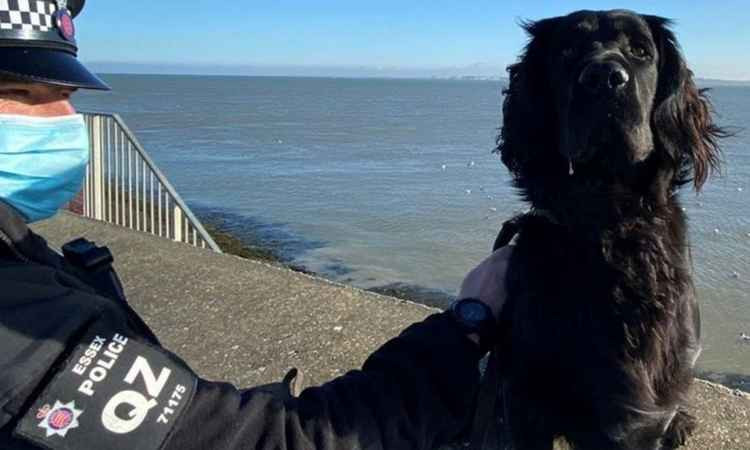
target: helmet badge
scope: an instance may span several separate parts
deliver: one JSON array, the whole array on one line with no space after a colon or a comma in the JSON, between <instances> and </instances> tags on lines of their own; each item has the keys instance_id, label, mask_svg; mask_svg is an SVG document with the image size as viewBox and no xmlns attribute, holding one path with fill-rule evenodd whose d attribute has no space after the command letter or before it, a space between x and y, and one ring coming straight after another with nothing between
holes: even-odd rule
<instances>
[{"instance_id":1,"label":"helmet badge","mask_svg":"<svg viewBox=\"0 0 750 450\"><path fill-rule=\"evenodd\" d=\"M75 41L75 28L72 17L69 10L67 8L67 0L57 0L57 9L54 15L55 23L60 34L66 41Z\"/></svg>"}]
</instances>

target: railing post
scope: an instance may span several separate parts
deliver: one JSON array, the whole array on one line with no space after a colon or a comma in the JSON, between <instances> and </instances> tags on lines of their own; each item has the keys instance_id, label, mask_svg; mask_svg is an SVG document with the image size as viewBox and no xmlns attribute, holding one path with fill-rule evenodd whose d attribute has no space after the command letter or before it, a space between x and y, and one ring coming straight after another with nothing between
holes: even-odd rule
<instances>
[{"instance_id":1,"label":"railing post","mask_svg":"<svg viewBox=\"0 0 750 450\"><path fill-rule=\"evenodd\" d=\"M87 166L84 193L84 216L109 222L140 231L148 231L151 222L150 233L155 233L158 225L158 234L178 242L190 243L192 229L192 245L199 246L211 248L215 252L222 253L219 247L155 164L119 116L105 113L84 113L91 145L90 162Z\"/></svg>"},{"instance_id":2,"label":"railing post","mask_svg":"<svg viewBox=\"0 0 750 450\"><path fill-rule=\"evenodd\" d=\"M93 135L92 144L91 162L93 179L91 180L92 194L93 192L92 215L95 220L104 220L104 198L103 191L104 185L102 165L103 150L102 141L102 117L94 117Z\"/></svg>"},{"instance_id":3,"label":"railing post","mask_svg":"<svg viewBox=\"0 0 750 450\"><path fill-rule=\"evenodd\" d=\"M182 210L179 205L175 203L173 211L174 223L173 227L174 231L174 241L179 242L183 242L183 227L182 220L183 222L182 214Z\"/></svg>"}]
</instances>

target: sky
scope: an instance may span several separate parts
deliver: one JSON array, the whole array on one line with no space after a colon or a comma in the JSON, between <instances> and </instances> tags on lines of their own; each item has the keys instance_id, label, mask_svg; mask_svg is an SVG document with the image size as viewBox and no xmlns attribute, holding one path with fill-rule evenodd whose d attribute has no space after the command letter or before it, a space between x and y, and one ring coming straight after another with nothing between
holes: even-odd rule
<instances>
[{"instance_id":1,"label":"sky","mask_svg":"<svg viewBox=\"0 0 750 450\"><path fill-rule=\"evenodd\" d=\"M502 75L503 68L515 60L527 38L517 24L520 20L537 19L566 14L577 9L606 9L623 8L673 18L676 22L674 29L691 67L698 77L741 80L750 80L750 3L746 0L579 1L437 0L309 0L305 1L271 0L266 1L164 0L95 1L91 0L76 21L80 58L99 72L216 73L275 75L353 75L360 74L405 75Z\"/></svg>"}]
</instances>

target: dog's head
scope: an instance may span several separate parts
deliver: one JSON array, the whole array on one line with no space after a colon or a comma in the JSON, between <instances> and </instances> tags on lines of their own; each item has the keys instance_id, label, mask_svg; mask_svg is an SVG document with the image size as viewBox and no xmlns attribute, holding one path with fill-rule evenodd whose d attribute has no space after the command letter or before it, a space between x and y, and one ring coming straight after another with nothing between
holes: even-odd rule
<instances>
[{"instance_id":1,"label":"dog's head","mask_svg":"<svg viewBox=\"0 0 750 450\"><path fill-rule=\"evenodd\" d=\"M681 54L667 19L620 10L608 11L579 11L569 15L523 24L531 38L518 63L509 67L510 82L503 105L503 126L498 141L498 149L506 166L512 171L518 186L528 191L541 180L549 186L570 186L576 179L590 183L595 180L608 189L615 185L661 192L662 197L671 189L692 179L695 189L699 190L712 170L718 168L719 152L716 141L723 133L712 121L709 104L703 91L698 90ZM572 163L574 175L568 175Z\"/></svg>"}]
</instances>

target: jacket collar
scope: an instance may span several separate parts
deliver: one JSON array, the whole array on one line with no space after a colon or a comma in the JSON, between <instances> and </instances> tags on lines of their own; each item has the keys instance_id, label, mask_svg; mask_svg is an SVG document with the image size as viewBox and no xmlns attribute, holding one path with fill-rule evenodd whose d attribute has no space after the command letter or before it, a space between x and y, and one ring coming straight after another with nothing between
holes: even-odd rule
<instances>
[{"instance_id":1,"label":"jacket collar","mask_svg":"<svg viewBox=\"0 0 750 450\"><path fill-rule=\"evenodd\" d=\"M531 208L526 214L530 216L534 216L541 217L547 220L551 223L557 225L561 225L560 221L557 218L551 211L547 209L537 208Z\"/></svg>"}]
</instances>

